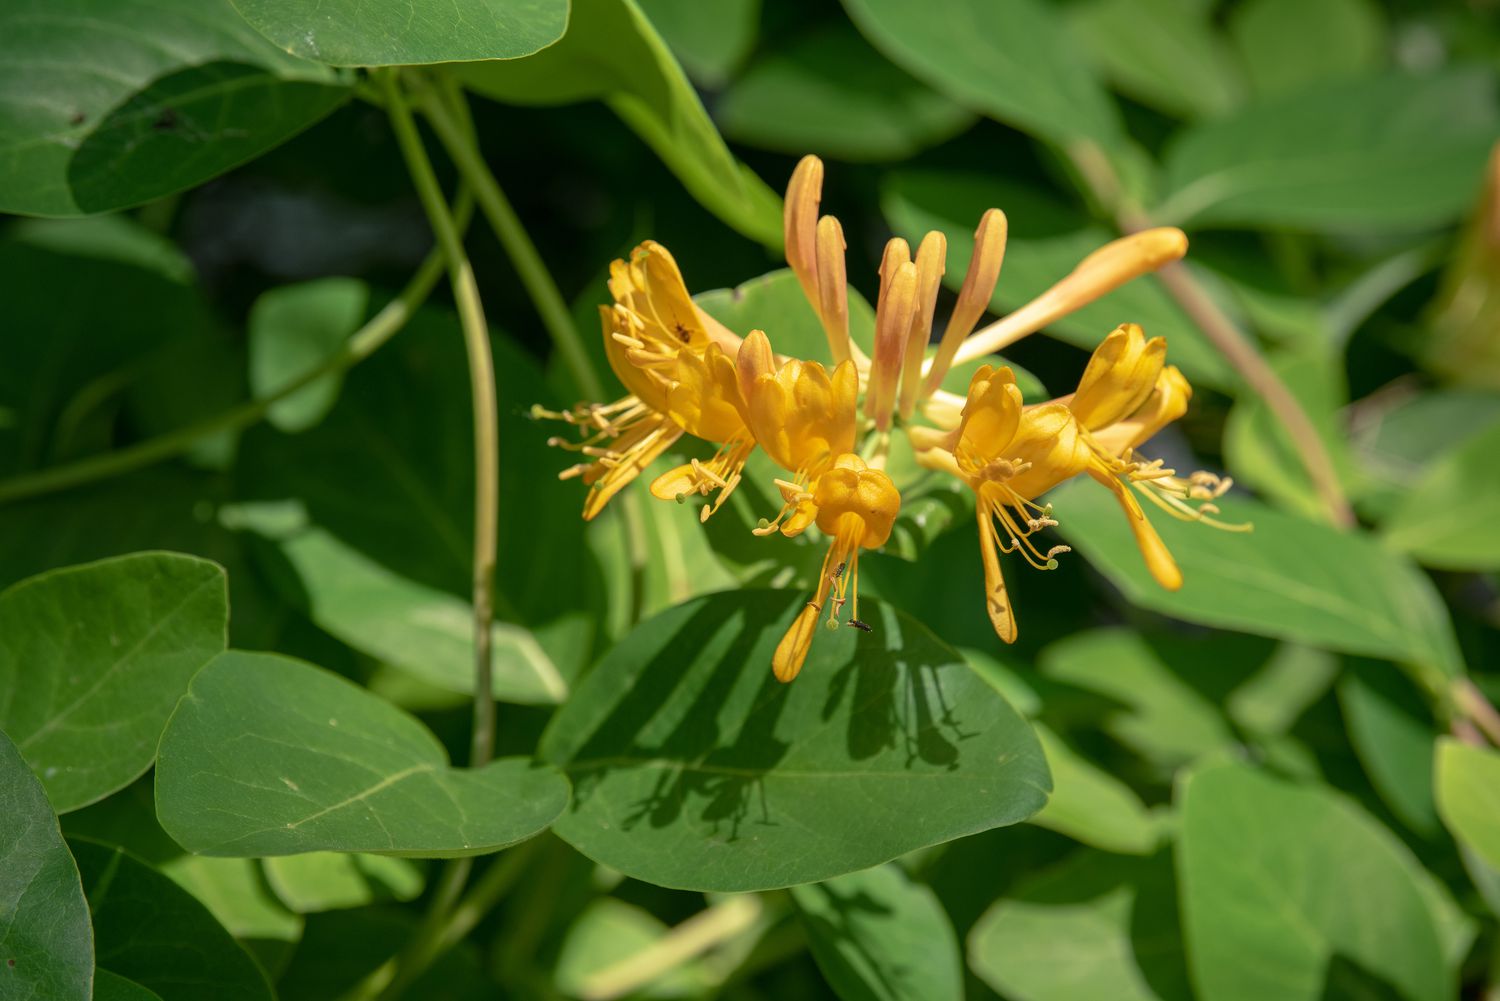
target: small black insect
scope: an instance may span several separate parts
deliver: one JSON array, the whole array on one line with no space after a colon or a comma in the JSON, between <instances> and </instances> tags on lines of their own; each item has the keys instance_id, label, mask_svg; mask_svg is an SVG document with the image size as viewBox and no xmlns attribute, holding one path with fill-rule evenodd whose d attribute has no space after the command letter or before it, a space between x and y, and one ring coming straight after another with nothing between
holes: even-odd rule
<instances>
[{"instance_id":1,"label":"small black insect","mask_svg":"<svg viewBox=\"0 0 1500 1001\"><path fill-rule=\"evenodd\" d=\"M76 126L83 124L86 120L86 116L82 111L77 111L72 114L69 119L69 125Z\"/></svg>"},{"instance_id":2,"label":"small black insect","mask_svg":"<svg viewBox=\"0 0 1500 1001\"><path fill-rule=\"evenodd\" d=\"M163 109L153 122L152 127L155 131L162 132L174 131L178 126L179 122L177 114L174 109L168 107Z\"/></svg>"},{"instance_id":3,"label":"small black insect","mask_svg":"<svg viewBox=\"0 0 1500 1001\"><path fill-rule=\"evenodd\" d=\"M850 619L848 624L864 632L868 633L873 632L873 627L861 620L855 619Z\"/></svg>"},{"instance_id":4,"label":"small black insect","mask_svg":"<svg viewBox=\"0 0 1500 1001\"><path fill-rule=\"evenodd\" d=\"M675 323L675 329L680 341L684 344L690 343L691 339L690 331L681 323Z\"/></svg>"},{"instance_id":5,"label":"small black insect","mask_svg":"<svg viewBox=\"0 0 1500 1001\"><path fill-rule=\"evenodd\" d=\"M847 566L847 562L840 562L831 574L832 579L837 580L842 576Z\"/></svg>"}]
</instances>

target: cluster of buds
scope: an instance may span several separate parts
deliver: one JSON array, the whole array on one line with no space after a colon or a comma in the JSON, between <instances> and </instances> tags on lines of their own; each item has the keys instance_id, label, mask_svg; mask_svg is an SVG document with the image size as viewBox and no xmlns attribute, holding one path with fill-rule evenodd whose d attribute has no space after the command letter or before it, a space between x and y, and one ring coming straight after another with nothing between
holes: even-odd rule
<instances>
[{"instance_id":1,"label":"cluster of buds","mask_svg":"<svg viewBox=\"0 0 1500 1001\"><path fill-rule=\"evenodd\" d=\"M1038 547L1032 536L1057 524L1051 507L1037 501L1044 492L1084 472L1111 490L1124 511L1148 566L1163 588L1181 587L1181 573L1135 497L1139 493L1173 516L1215 524L1213 502L1230 484L1208 473L1180 477L1134 450L1186 410L1192 390L1178 369L1165 363L1165 342L1128 323L1109 334L1095 351L1074 393L1027 405L1009 367L979 366L963 398L940 388L952 365L977 361L1186 252L1186 237L1176 228L1153 229L1114 241L1093 253L1042 295L993 324L975 330L990 304L1005 252L1007 221L997 208L981 216L967 273L935 350L930 349L948 245L943 233L928 233L913 256L905 240L891 239L881 259L873 348L868 356L850 338L844 235L836 217L819 215L824 167L816 157L805 157L788 186L785 210L786 258L824 330L834 365L780 356L765 331L751 330L742 339L695 305L668 250L649 240L611 268L612 306L600 307L607 357L630 395L611 404L584 404L567 413L536 412L583 428L579 439L553 438L552 443L581 453L585 460L561 473L590 485L583 517L594 518L611 497L686 434L717 446L711 460L692 460L654 477L650 491L660 499L709 498L699 517L710 518L739 483L749 457L757 447L787 473L774 481L784 504L773 519L763 519L755 534L797 536L815 525L831 541L813 593L772 657L776 678L790 682L801 669L820 621L869 631L858 610L858 556L887 542L900 509L900 494L884 467L892 434L905 433L921 465L949 473L974 490L990 620L1003 641L1014 642L1018 632L1000 566L1000 555L1015 552L1037 569L1054 569L1065 546Z\"/></svg>"}]
</instances>

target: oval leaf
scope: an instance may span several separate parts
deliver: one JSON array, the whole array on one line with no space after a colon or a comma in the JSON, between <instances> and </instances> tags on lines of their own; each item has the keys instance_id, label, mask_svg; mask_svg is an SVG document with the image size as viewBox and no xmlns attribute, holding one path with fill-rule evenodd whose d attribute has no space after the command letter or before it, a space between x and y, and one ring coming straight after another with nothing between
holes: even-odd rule
<instances>
[{"instance_id":1,"label":"oval leaf","mask_svg":"<svg viewBox=\"0 0 1500 1001\"><path fill-rule=\"evenodd\" d=\"M1500 464L1493 461L1500 452L1500 421L1464 439L1458 446L1441 455L1422 473L1382 527L1386 544L1410 554L1425 564L1452 571L1478 571L1500 569L1500 529L1493 514L1500 502Z\"/></svg>"},{"instance_id":2,"label":"oval leaf","mask_svg":"<svg viewBox=\"0 0 1500 1001\"><path fill-rule=\"evenodd\" d=\"M80 808L126 786L150 767L162 729L193 674L226 646L227 588L224 570L209 561L176 554L146 552L55 571L25 580L0 593L0 723L41 778L58 812Z\"/></svg>"},{"instance_id":3,"label":"oval leaf","mask_svg":"<svg viewBox=\"0 0 1500 1001\"><path fill-rule=\"evenodd\" d=\"M24 998L47 998L56 1001L88 1001L92 993L94 941L78 869L65 844L58 823L43 788L7 735L0 731L0 996Z\"/></svg>"},{"instance_id":4,"label":"oval leaf","mask_svg":"<svg viewBox=\"0 0 1500 1001\"><path fill-rule=\"evenodd\" d=\"M243 22L226 0L10 0L0 8L0 211L56 216L87 214L132 206L196 185L274 147L323 117L348 97L348 87L328 68L280 52Z\"/></svg>"},{"instance_id":5,"label":"oval leaf","mask_svg":"<svg viewBox=\"0 0 1500 1001\"><path fill-rule=\"evenodd\" d=\"M541 754L567 770L577 787L573 807L554 825L557 832L586 855L640 879L670 887L729 891L773 888L824 879L875 865L921 847L1023 820L1041 808L1051 785L1038 741L1024 720L952 651L915 622L887 606L870 603L871 635L850 629L820 634L797 681L784 686L770 674L771 653L805 598L798 593L728 592L690 601L641 625L609 654L556 716L543 737Z\"/></svg>"},{"instance_id":6,"label":"oval leaf","mask_svg":"<svg viewBox=\"0 0 1500 1001\"><path fill-rule=\"evenodd\" d=\"M285 657L230 651L200 671L163 734L156 776L157 813L164 829L187 850L206 855L267 856L326 850L448 858L494 851L540 833L567 803L567 784L555 770L518 758L501 759L475 771L451 768L441 743L418 720L335 674Z\"/></svg>"},{"instance_id":7,"label":"oval leaf","mask_svg":"<svg viewBox=\"0 0 1500 1001\"><path fill-rule=\"evenodd\" d=\"M1500 870L1500 755L1490 749L1468 746L1445 736L1438 741L1435 787L1438 810L1449 830L1492 869Z\"/></svg>"},{"instance_id":8,"label":"oval leaf","mask_svg":"<svg viewBox=\"0 0 1500 1001\"><path fill-rule=\"evenodd\" d=\"M167 877L120 849L82 839L71 843L92 914L98 967L156 993L163 1001L201 1001L204 997L222 1001L272 1001L274 996L263 972L201 903Z\"/></svg>"}]
</instances>

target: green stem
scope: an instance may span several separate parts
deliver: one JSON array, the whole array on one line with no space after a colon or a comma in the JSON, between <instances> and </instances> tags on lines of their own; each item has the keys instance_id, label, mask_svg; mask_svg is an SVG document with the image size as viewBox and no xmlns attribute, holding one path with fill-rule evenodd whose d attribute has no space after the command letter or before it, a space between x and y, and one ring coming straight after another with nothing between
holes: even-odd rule
<instances>
[{"instance_id":1,"label":"green stem","mask_svg":"<svg viewBox=\"0 0 1500 1001\"><path fill-rule=\"evenodd\" d=\"M395 70L380 71L379 75L393 129L440 249L445 256L468 355L474 418L475 508L472 599L475 664L474 721L469 767L480 768L492 758L495 726L495 705L492 690L492 657L491 646L498 519L498 404L489 334L473 270L405 98L398 84Z\"/></svg>"},{"instance_id":2,"label":"green stem","mask_svg":"<svg viewBox=\"0 0 1500 1001\"><path fill-rule=\"evenodd\" d=\"M269 394L153 438L117 450L0 481L0 504L38 496L133 472L185 453L204 437L250 426L264 418L274 404L328 375L346 370L376 351L400 331L429 294L443 272L444 260L440 250L431 252L401 292L348 339L340 350L316 367L291 380ZM472 209L472 196L464 189L454 201L453 216L465 224Z\"/></svg>"},{"instance_id":3,"label":"green stem","mask_svg":"<svg viewBox=\"0 0 1500 1001\"><path fill-rule=\"evenodd\" d=\"M467 117L467 107L462 91L457 91L445 102L437 89L427 85L415 95L419 106L462 177L474 189L482 211L505 250L580 391L590 399L600 399L604 390L562 295L511 204L485 162L473 138L460 116Z\"/></svg>"}]
</instances>

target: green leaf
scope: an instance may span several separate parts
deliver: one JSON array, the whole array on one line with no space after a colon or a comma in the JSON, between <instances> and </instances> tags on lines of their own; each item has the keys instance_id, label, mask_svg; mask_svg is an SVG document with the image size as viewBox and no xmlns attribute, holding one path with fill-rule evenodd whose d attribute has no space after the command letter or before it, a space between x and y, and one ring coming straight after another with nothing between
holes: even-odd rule
<instances>
[{"instance_id":1,"label":"green leaf","mask_svg":"<svg viewBox=\"0 0 1500 1001\"><path fill-rule=\"evenodd\" d=\"M1381 10L1372 0L1324 0L1311 4L1290 0L1246 0L1229 10L1228 28L1254 89L1263 96L1298 93L1324 81L1353 78L1379 69L1386 64L1386 28Z\"/></svg>"},{"instance_id":2,"label":"green leaf","mask_svg":"<svg viewBox=\"0 0 1500 1001\"><path fill-rule=\"evenodd\" d=\"M1225 701L1225 709L1230 718L1250 733L1265 736L1277 736L1287 733L1297 721L1329 688L1339 671L1339 659L1323 650L1283 643L1263 666L1231 692Z\"/></svg>"},{"instance_id":3,"label":"green leaf","mask_svg":"<svg viewBox=\"0 0 1500 1001\"><path fill-rule=\"evenodd\" d=\"M784 686L770 674L771 653L806 598L801 593L744 591L693 600L641 625L605 658L553 719L542 740L541 754L570 772L576 789L573 805L555 825L556 832L588 856L637 878L665 886L725 891L773 888L824 879L876 865L912 850L1024 819L1041 808L1050 785L1040 747L1026 722L951 651L918 624L886 606L868 602L869 635L850 629L819 635L797 681Z\"/></svg>"},{"instance_id":4,"label":"green leaf","mask_svg":"<svg viewBox=\"0 0 1500 1001\"><path fill-rule=\"evenodd\" d=\"M91 995L94 944L88 910L79 875L42 786L5 733L0 731L0 961L0 988L8 998L46 998L50 1001L88 1001Z\"/></svg>"},{"instance_id":5,"label":"green leaf","mask_svg":"<svg viewBox=\"0 0 1500 1001\"><path fill-rule=\"evenodd\" d=\"M102 969L95 969L93 1001L161 1001L161 996L131 980Z\"/></svg>"},{"instance_id":6,"label":"green leaf","mask_svg":"<svg viewBox=\"0 0 1500 1001\"><path fill-rule=\"evenodd\" d=\"M265 856L328 850L448 858L494 851L530 837L544 829L567 803L567 784L556 771L518 758L501 759L476 770L453 769L436 737L412 717L333 673L282 657L228 651L198 673L163 734L156 774L157 813L164 829L188 850L204 855Z\"/></svg>"},{"instance_id":7,"label":"green leaf","mask_svg":"<svg viewBox=\"0 0 1500 1001\"><path fill-rule=\"evenodd\" d=\"M1033 878L995 902L974 927L968 939L969 964L977 976L997 992L1020 1001L1094 1001L1105 997L1119 1001L1186 1001L1190 999L1171 862L1165 854L1148 860L1084 851Z\"/></svg>"},{"instance_id":8,"label":"green leaf","mask_svg":"<svg viewBox=\"0 0 1500 1001\"><path fill-rule=\"evenodd\" d=\"M273 971L283 966L302 934L304 922L300 915L292 913L269 889L258 862L250 859L181 855L160 865L160 871L202 903L219 923L262 963L264 970Z\"/></svg>"},{"instance_id":9,"label":"green leaf","mask_svg":"<svg viewBox=\"0 0 1500 1001\"><path fill-rule=\"evenodd\" d=\"M951 923L932 889L911 880L899 866L890 864L816 883L792 887L791 895L801 916L811 951L825 979L842 1001L960 1001L964 996L959 946Z\"/></svg>"},{"instance_id":10,"label":"green leaf","mask_svg":"<svg viewBox=\"0 0 1500 1001\"><path fill-rule=\"evenodd\" d=\"M1490 869L1500 869L1500 755L1490 749L1470 746L1448 737L1440 737L1437 743L1435 787L1438 811L1449 830L1461 843L1476 854Z\"/></svg>"},{"instance_id":11,"label":"green leaf","mask_svg":"<svg viewBox=\"0 0 1500 1001\"><path fill-rule=\"evenodd\" d=\"M136 205L195 186L274 147L326 115L348 97L347 84L327 68L282 53L246 25L225 0L10 0L0 12L0 199L0 211L55 216L87 214Z\"/></svg>"},{"instance_id":12,"label":"green leaf","mask_svg":"<svg viewBox=\"0 0 1500 1001\"><path fill-rule=\"evenodd\" d=\"M752 65L722 96L714 112L728 139L792 154L814 153L849 161L899 161L955 136L973 123L976 115L923 85L873 51L861 37L847 26L830 25L779 47Z\"/></svg>"},{"instance_id":13,"label":"green leaf","mask_svg":"<svg viewBox=\"0 0 1500 1001\"><path fill-rule=\"evenodd\" d=\"M1107 851L1143 855L1153 852L1159 842L1158 826L1141 800L1131 788L1081 754L1050 729L1039 723L1033 723L1042 744L1053 779L1054 791L1046 806L1030 821L1088 845Z\"/></svg>"},{"instance_id":14,"label":"green leaf","mask_svg":"<svg viewBox=\"0 0 1500 1001\"><path fill-rule=\"evenodd\" d=\"M1442 945L1421 886L1422 870L1403 843L1357 807L1329 789L1291 785L1241 765L1226 765L1190 775L1179 789L1182 824L1178 857L1185 935L1194 982L1203 1001L1275 998L1290 1000L1351 996L1349 984L1377 982L1410 1001L1436 1001L1454 996L1455 985L1446 965Z\"/></svg>"},{"instance_id":15,"label":"green leaf","mask_svg":"<svg viewBox=\"0 0 1500 1001\"><path fill-rule=\"evenodd\" d=\"M84 840L71 841L92 915L98 966L154 992L164 1001L200 1001L208 996L221 1001L272 1001L274 996L263 972L203 905L167 877L119 849Z\"/></svg>"},{"instance_id":16,"label":"green leaf","mask_svg":"<svg viewBox=\"0 0 1500 1001\"><path fill-rule=\"evenodd\" d=\"M88 805L129 784L151 766L163 726L194 673L226 646L227 610L226 580L222 568L205 560L169 553L143 553L55 571L29 579L0 592L0 724L44 783L55 809L64 812Z\"/></svg>"},{"instance_id":17,"label":"green leaf","mask_svg":"<svg viewBox=\"0 0 1500 1001\"><path fill-rule=\"evenodd\" d=\"M1050 6L1038 0L935 0L922 6L896 0L843 0L852 21L888 58L961 104L1041 138L1060 144L1087 138L1107 147L1114 144L1122 132L1117 110L1097 81Z\"/></svg>"},{"instance_id":18,"label":"green leaf","mask_svg":"<svg viewBox=\"0 0 1500 1001\"><path fill-rule=\"evenodd\" d=\"M1423 708L1426 699L1423 692L1387 663L1360 660L1350 665L1338 684L1338 697L1349 739L1376 791L1399 819L1417 833L1429 838L1437 834L1438 820L1434 805L1433 768L1436 727Z\"/></svg>"},{"instance_id":19,"label":"green leaf","mask_svg":"<svg viewBox=\"0 0 1500 1001\"><path fill-rule=\"evenodd\" d=\"M566 997L587 997L595 975L646 950L662 940L671 929L649 911L612 897L601 897L587 906L570 927L560 949L554 971L554 982ZM699 997L710 991L714 982L702 961L690 961L675 966L628 996L645 1000Z\"/></svg>"},{"instance_id":20,"label":"green leaf","mask_svg":"<svg viewBox=\"0 0 1500 1001\"><path fill-rule=\"evenodd\" d=\"M1244 88L1225 44L1210 20L1212 8L1196 0L1094 0L1068 8L1070 24L1093 60L1120 91L1166 113L1192 118L1216 116L1238 105Z\"/></svg>"},{"instance_id":21,"label":"green leaf","mask_svg":"<svg viewBox=\"0 0 1500 1001\"><path fill-rule=\"evenodd\" d=\"M311 619L321 628L356 649L446 690L471 695L474 685L473 618L472 605L445 592L401 578L318 528L309 528L282 540L279 548L298 575ZM491 627L493 647L493 695L502 701L525 704L549 704L563 701L568 689L556 666L526 628L497 621Z\"/></svg>"},{"instance_id":22,"label":"green leaf","mask_svg":"<svg viewBox=\"0 0 1500 1001\"><path fill-rule=\"evenodd\" d=\"M697 0L640 0L639 5L691 77L707 87L721 87L735 74L754 47L759 28L761 0L720 0L709 6Z\"/></svg>"},{"instance_id":23,"label":"green leaf","mask_svg":"<svg viewBox=\"0 0 1500 1001\"><path fill-rule=\"evenodd\" d=\"M333 355L362 323L369 301L369 287L357 279L334 277L273 289L256 299L248 316L249 370L252 394L258 398L270 396L316 368ZM342 374L328 374L272 405L266 417L274 426L289 433L303 430L319 422L334 405L342 380Z\"/></svg>"},{"instance_id":24,"label":"green leaf","mask_svg":"<svg viewBox=\"0 0 1500 1001\"><path fill-rule=\"evenodd\" d=\"M326 1001L344 997L381 966L407 947L417 932L417 919L408 912L375 907L310 916L304 937L278 984L279 1001ZM407 996L452 1001L494 1001L498 994L495 985L485 977L472 948L463 943L445 952L411 984Z\"/></svg>"},{"instance_id":25,"label":"green leaf","mask_svg":"<svg viewBox=\"0 0 1500 1001\"><path fill-rule=\"evenodd\" d=\"M1007 212L1009 233L1005 258L991 307L998 314L1018 308L1067 275L1083 258L1111 240L1112 234L1075 209L1061 204L1044 192L998 180L994 176L953 172L906 170L890 175L882 191L881 207L894 232L915 243L927 230L941 230L948 237L948 259L944 281L952 290L960 287L973 251L972 233L983 211L996 206ZM1193 381L1220 388L1233 386L1238 380L1222 357L1168 295L1154 276L1142 276L1048 326L1047 333L1091 351L1121 322L1139 322L1150 335L1167 337L1170 357Z\"/></svg>"},{"instance_id":26,"label":"green leaf","mask_svg":"<svg viewBox=\"0 0 1500 1001\"><path fill-rule=\"evenodd\" d=\"M1500 467L1494 460L1500 445L1500 420L1464 437L1458 445L1437 457L1414 484L1381 527L1385 544L1410 554L1424 564L1454 571L1500 570L1500 527L1492 515L1500 501Z\"/></svg>"},{"instance_id":27,"label":"green leaf","mask_svg":"<svg viewBox=\"0 0 1500 1001\"><path fill-rule=\"evenodd\" d=\"M300 914L363 906L383 900L408 901L420 895L424 884L423 874L416 864L404 859L378 855L317 852L306 854L268 858L262 863L271 889L288 908Z\"/></svg>"},{"instance_id":28,"label":"green leaf","mask_svg":"<svg viewBox=\"0 0 1500 1001\"><path fill-rule=\"evenodd\" d=\"M440 9L414 6L409 0L321 0L311 8L301 0L231 0L241 16L279 47L297 56L336 66L385 66L518 58L533 54L559 40L568 24L568 0L450 0Z\"/></svg>"},{"instance_id":29,"label":"green leaf","mask_svg":"<svg viewBox=\"0 0 1500 1001\"><path fill-rule=\"evenodd\" d=\"M604 100L647 143L699 201L742 234L774 248L781 244L781 208L779 198L728 150L679 65L634 0L573 0L568 31L556 45L528 60L467 65L456 70L466 85L481 94L509 103L550 105L597 98Z\"/></svg>"},{"instance_id":30,"label":"green leaf","mask_svg":"<svg viewBox=\"0 0 1500 1001\"><path fill-rule=\"evenodd\" d=\"M832 355L820 321L807 300L793 272L788 268L781 268L744 282L732 289L708 290L694 297L696 303L717 320L742 336L754 329L765 330L775 353L816 361L831 367ZM848 302L850 339L868 353L873 349L874 327L874 310L856 289L850 288Z\"/></svg>"},{"instance_id":31,"label":"green leaf","mask_svg":"<svg viewBox=\"0 0 1500 1001\"><path fill-rule=\"evenodd\" d=\"M1300 519L1233 495L1219 499L1221 521L1254 524L1253 532L1229 532L1174 519L1148 504L1149 516L1178 562L1185 581L1180 592L1167 592L1148 573L1123 514L1109 492L1091 483L1075 483L1048 494L1067 541L1138 605L1187 621L1270 636L1346 652L1400 661L1439 676L1457 676L1464 668L1448 616L1430 580L1408 562L1365 536Z\"/></svg>"},{"instance_id":32,"label":"green leaf","mask_svg":"<svg viewBox=\"0 0 1500 1001\"><path fill-rule=\"evenodd\" d=\"M1249 107L1233 117L1187 130L1172 144L1166 159L1169 196L1154 215L1163 219L1206 225L1280 226L1313 229L1368 229L1441 225L1471 206L1498 123L1494 75L1482 69L1461 69L1423 77L1397 75L1326 86Z\"/></svg>"}]
</instances>

